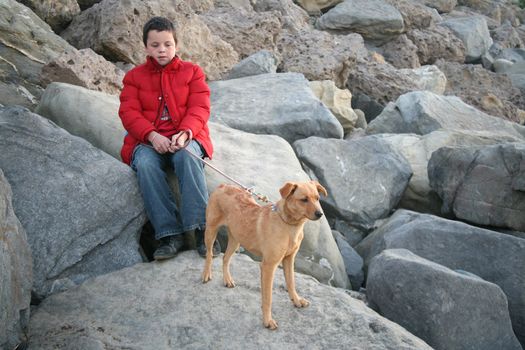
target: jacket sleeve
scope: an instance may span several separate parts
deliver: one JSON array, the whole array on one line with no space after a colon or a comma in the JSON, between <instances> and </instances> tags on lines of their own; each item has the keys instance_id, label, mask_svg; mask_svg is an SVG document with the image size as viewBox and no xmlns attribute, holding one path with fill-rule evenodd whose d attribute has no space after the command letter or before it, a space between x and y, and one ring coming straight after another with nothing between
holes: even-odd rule
<instances>
[{"instance_id":1,"label":"jacket sleeve","mask_svg":"<svg viewBox=\"0 0 525 350\"><path fill-rule=\"evenodd\" d=\"M203 127L205 126L209 119L210 115L210 89L206 82L205 74L199 66L193 66L193 76L189 83L189 89L186 113L182 118L181 122L178 129L181 130L190 130L194 136L198 135Z\"/></svg>"},{"instance_id":2,"label":"jacket sleeve","mask_svg":"<svg viewBox=\"0 0 525 350\"><path fill-rule=\"evenodd\" d=\"M120 95L120 99L119 116L126 131L134 138L143 142L147 142L147 137L150 132L155 130L155 128L150 121L145 118L142 112L142 106L139 97L139 86L135 81L133 71L129 71L125 76L123 80L123 84L124 86Z\"/></svg>"}]
</instances>

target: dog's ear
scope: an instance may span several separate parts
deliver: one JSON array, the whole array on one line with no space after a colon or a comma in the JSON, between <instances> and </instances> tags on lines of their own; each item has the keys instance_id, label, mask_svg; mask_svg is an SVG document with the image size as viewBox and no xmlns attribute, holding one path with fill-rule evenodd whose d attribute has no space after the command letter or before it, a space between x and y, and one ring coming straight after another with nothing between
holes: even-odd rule
<instances>
[{"instance_id":1,"label":"dog's ear","mask_svg":"<svg viewBox=\"0 0 525 350\"><path fill-rule=\"evenodd\" d=\"M291 194L294 192L297 187L297 184L291 182L287 182L280 190L280 195L281 193L282 198L286 198Z\"/></svg>"},{"instance_id":2,"label":"dog's ear","mask_svg":"<svg viewBox=\"0 0 525 350\"><path fill-rule=\"evenodd\" d=\"M311 181L316 187L319 193L326 197L328 195L326 190L319 182L315 181Z\"/></svg>"}]
</instances>

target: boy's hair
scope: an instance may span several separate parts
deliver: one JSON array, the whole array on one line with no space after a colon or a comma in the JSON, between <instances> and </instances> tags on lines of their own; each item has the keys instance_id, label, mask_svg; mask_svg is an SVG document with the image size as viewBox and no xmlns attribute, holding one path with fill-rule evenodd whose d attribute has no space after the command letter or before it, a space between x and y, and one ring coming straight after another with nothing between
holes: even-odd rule
<instances>
[{"instance_id":1,"label":"boy's hair","mask_svg":"<svg viewBox=\"0 0 525 350\"><path fill-rule=\"evenodd\" d=\"M153 17L144 25L143 30L143 41L145 46L147 46L148 33L153 30L158 31L168 31L172 33L176 44L177 44L177 38L175 29L173 23L168 19L164 17Z\"/></svg>"}]
</instances>

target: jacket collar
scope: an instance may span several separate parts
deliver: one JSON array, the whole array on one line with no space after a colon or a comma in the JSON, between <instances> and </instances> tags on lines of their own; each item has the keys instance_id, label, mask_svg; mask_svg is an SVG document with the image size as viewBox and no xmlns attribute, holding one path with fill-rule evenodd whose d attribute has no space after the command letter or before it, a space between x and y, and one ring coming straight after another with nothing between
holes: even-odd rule
<instances>
[{"instance_id":1,"label":"jacket collar","mask_svg":"<svg viewBox=\"0 0 525 350\"><path fill-rule=\"evenodd\" d=\"M174 71L178 69L181 63L181 62L180 58L176 55L171 61L170 63L163 67L153 58L149 56L147 56L147 58L146 65L148 69L155 71Z\"/></svg>"}]
</instances>

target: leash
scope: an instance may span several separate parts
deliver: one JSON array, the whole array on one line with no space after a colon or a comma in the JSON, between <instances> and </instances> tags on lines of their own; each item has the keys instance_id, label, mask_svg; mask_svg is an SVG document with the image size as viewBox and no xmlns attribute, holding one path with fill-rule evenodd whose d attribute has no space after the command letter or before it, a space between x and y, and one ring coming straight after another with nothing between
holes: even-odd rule
<instances>
[{"instance_id":1,"label":"leash","mask_svg":"<svg viewBox=\"0 0 525 350\"><path fill-rule=\"evenodd\" d=\"M187 147L192 140L187 140L181 148L194 158L200 161L214 170L229 180L236 184L256 198L261 201L270 204L275 204L270 201L268 197L259 193L255 192L252 187L248 187L242 184L238 181L233 178L214 166L209 162L200 157L189 150L188 151Z\"/></svg>"}]
</instances>

